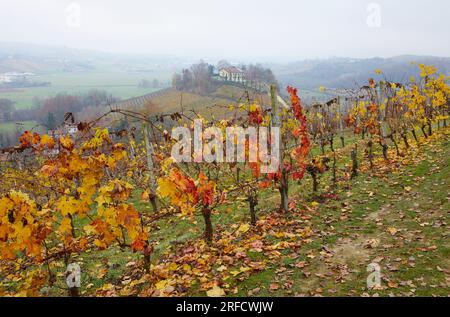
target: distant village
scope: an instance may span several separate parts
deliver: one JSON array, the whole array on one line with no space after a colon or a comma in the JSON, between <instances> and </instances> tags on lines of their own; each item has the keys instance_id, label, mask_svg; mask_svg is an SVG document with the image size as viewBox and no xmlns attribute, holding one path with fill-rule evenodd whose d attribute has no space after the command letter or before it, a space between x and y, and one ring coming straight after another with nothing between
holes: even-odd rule
<instances>
[{"instance_id":1,"label":"distant village","mask_svg":"<svg viewBox=\"0 0 450 317\"><path fill-rule=\"evenodd\" d=\"M21 73L17 72L9 72L1 74L0 75L0 83L10 83L24 81L30 76L34 76L36 74L29 72L25 72Z\"/></svg>"},{"instance_id":2,"label":"distant village","mask_svg":"<svg viewBox=\"0 0 450 317\"><path fill-rule=\"evenodd\" d=\"M35 76L35 74L30 72L8 72L0 74L0 87L11 88L37 87L50 86L51 82L35 81L30 80L30 76L31 77Z\"/></svg>"}]
</instances>

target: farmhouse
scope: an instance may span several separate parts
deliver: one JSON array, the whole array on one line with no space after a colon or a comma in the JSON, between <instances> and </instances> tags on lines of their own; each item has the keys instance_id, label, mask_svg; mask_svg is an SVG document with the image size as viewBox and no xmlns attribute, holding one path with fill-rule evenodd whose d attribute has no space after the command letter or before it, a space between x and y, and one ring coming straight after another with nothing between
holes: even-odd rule
<instances>
[{"instance_id":1,"label":"farmhouse","mask_svg":"<svg viewBox=\"0 0 450 317\"><path fill-rule=\"evenodd\" d=\"M230 67L222 68L219 71L219 76L222 80L242 83L245 82L245 73L237 67L231 66Z\"/></svg>"},{"instance_id":2,"label":"farmhouse","mask_svg":"<svg viewBox=\"0 0 450 317\"><path fill-rule=\"evenodd\" d=\"M48 134L57 139L61 137L62 136L67 136L75 137L78 131L78 126L75 122L74 114L70 113L66 113L64 117L64 123L58 126L58 127L53 130L48 130Z\"/></svg>"}]
</instances>

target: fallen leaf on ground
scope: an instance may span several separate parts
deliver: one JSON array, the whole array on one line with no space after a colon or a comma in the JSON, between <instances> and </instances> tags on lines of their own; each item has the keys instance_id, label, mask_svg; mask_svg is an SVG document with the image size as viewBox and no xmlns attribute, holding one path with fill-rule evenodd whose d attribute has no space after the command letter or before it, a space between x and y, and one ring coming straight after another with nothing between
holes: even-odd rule
<instances>
[{"instance_id":1,"label":"fallen leaf on ground","mask_svg":"<svg viewBox=\"0 0 450 317\"><path fill-rule=\"evenodd\" d=\"M225 293L223 289L216 285L212 288L212 289L206 292L207 296L210 297L220 297L225 296Z\"/></svg>"}]
</instances>

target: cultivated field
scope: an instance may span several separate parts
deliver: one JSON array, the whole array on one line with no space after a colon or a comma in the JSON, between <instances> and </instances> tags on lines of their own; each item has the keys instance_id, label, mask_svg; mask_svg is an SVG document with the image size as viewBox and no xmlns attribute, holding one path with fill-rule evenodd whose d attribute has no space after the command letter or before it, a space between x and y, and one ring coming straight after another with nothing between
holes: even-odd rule
<instances>
[{"instance_id":1,"label":"cultivated field","mask_svg":"<svg viewBox=\"0 0 450 317\"><path fill-rule=\"evenodd\" d=\"M0 98L6 98L16 102L15 109L24 109L33 107L33 97L45 98L53 96L59 93L78 94L87 92L94 89L104 90L112 94L113 96L125 99L150 93L158 89L150 88L141 88L137 86L142 79L147 79L151 81L156 77L162 84L167 85L171 77L171 73L162 71L146 72L123 72L105 71L103 72L56 73L33 76L29 80L38 81L51 82L51 86L47 87L40 87L0 90Z\"/></svg>"}]
</instances>

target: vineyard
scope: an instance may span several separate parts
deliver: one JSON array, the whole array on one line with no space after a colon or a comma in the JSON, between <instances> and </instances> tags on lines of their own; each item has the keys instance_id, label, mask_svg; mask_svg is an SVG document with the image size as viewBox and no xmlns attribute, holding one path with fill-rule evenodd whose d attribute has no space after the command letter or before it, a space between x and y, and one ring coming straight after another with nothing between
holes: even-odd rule
<instances>
[{"instance_id":1,"label":"vineyard","mask_svg":"<svg viewBox=\"0 0 450 317\"><path fill-rule=\"evenodd\" d=\"M78 123L78 134L60 136L24 132L15 147L0 150L0 296L331 296L448 295L450 279L448 232L449 192L449 140L450 88L447 77L431 66L419 65L422 77L403 83L368 80L367 85L347 95L334 98L327 103L304 105L296 89L287 86L288 102L280 102L275 86L271 86L271 102L265 105L249 97L243 102L218 109L216 113L226 113L225 119L202 115L199 109L148 115L129 108L113 108L96 120ZM137 122L137 127L113 132L100 123L111 116ZM259 131L259 137L245 138L239 154L239 135L223 138L219 135L238 127L246 131ZM373 264L381 266L381 284L371 288L366 285L367 267ZM193 134L180 146L180 137L170 131L180 126ZM195 122L201 122L204 131L196 135ZM185 158L182 163L174 159L174 149ZM277 166L274 172L266 167L271 162ZM262 137L261 131L268 131L271 137ZM230 144L238 150L227 152Z\"/></svg>"}]
</instances>

